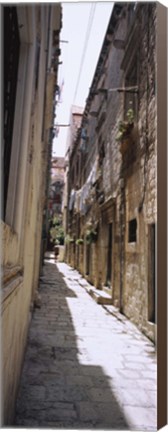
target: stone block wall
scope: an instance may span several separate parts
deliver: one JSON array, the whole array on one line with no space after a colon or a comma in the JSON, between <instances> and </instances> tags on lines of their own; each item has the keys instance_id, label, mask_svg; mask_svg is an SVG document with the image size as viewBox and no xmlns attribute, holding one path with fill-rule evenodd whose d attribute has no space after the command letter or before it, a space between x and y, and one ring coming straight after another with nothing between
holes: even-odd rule
<instances>
[{"instance_id":1,"label":"stone block wall","mask_svg":"<svg viewBox=\"0 0 168 432\"><path fill-rule=\"evenodd\" d=\"M138 28L137 38L141 33L141 38L138 47L139 72L138 81L139 92L138 97L138 122L137 124L138 132L135 136L134 140L127 152L120 160L118 173L124 183L123 194L119 186L117 192L116 215L116 229L118 236L118 248L116 243L115 263L116 269L115 273L117 276L115 281L114 304L118 304L119 299L122 295L122 311L133 321L153 340L155 339L155 327L154 323L149 322L148 314L149 302L148 288L149 274L149 257L148 224L155 224L157 219L156 206L157 201L156 176L157 171L156 166L157 161L156 148L156 102L154 86L155 86L155 69L156 69L154 48L155 44L155 17L156 9L155 5L144 5L144 7L140 6L137 12ZM137 239L135 243L129 243L128 239L129 221L135 218L137 222ZM117 161L117 145L113 145L113 160ZM123 254L119 253L122 246L124 249Z\"/></svg>"},{"instance_id":2,"label":"stone block wall","mask_svg":"<svg viewBox=\"0 0 168 432\"><path fill-rule=\"evenodd\" d=\"M141 330L151 339L155 341L155 323L150 321L149 316L150 300L153 295L149 294L150 264L150 229L156 224L157 218L157 129L156 84L156 3L142 3L130 4L126 3L122 5L117 19L117 5L115 4L111 19L111 27L109 26L107 32L108 37L105 41L100 56L101 61L92 84L91 93L92 102L86 109L87 114L92 111L97 112L97 127L95 128L94 145L92 149L88 148L88 152L83 159L82 171L86 173L81 179L85 183L90 168L97 156L100 171L98 185L104 195L100 203L95 193L94 202L81 222L81 232L84 233L86 223L89 218L99 222L99 230L97 242L90 248L90 271L87 277L94 285L102 289L107 284L107 262L109 243L109 223L112 223L112 249L111 264L112 270L110 290L113 304L138 325ZM121 143L116 138L120 121L126 120L127 88L130 79L134 80L134 92L130 93L129 98L134 106L134 126L130 135L125 153L121 147ZM130 221L136 219L136 241L129 240ZM86 274L86 248L80 259L80 269ZM135 68L135 76L131 77L131 73ZM111 205L107 205L111 199Z\"/></svg>"}]
</instances>

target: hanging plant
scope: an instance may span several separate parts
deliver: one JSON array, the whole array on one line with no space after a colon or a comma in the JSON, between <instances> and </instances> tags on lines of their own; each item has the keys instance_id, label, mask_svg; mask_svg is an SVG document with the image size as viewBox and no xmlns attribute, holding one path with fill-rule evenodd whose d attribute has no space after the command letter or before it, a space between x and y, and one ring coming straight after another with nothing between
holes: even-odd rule
<instances>
[{"instance_id":1,"label":"hanging plant","mask_svg":"<svg viewBox=\"0 0 168 432\"><path fill-rule=\"evenodd\" d=\"M65 242L66 244L73 243L74 243L74 239L69 235L68 234L65 238Z\"/></svg>"},{"instance_id":2,"label":"hanging plant","mask_svg":"<svg viewBox=\"0 0 168 432\"><path fill-rule=\"evenodd\" d=\"M55 241L55 246L61 245L60 244L60 242L57 238Z\"/></svg>"},{"instance_id":3,"label":"hanging plant","mask_svg":"<svg viewBox=\"0 0 168 432\"><path fill-rule=\"evenodd\" d=\"M118 141L122 141L129 136L134 126L134 113L132 109L129 109L126 114L127 120L125 121L120 121L119 124L118 128L118 132L116 136L116 140Z\"/></svg>"},{"instance_id":4,"label":"hanging plant","mask_svg":"<svg viewBox=\"0 0 168 432\"><path fill-rule=\"evenodd\" d=\"M50 230L51 242L55 244L58 244L63 245L64 243L64 230L62 226L60 225L57 225L53 226Z\"/></svg>"},{"instance_id":5,"label":"hanging plant","mask_svg":"<svg viewBox=\"0 0 168 432\"><path fill-rule=\"evenodd\" d=\"M80 238L76 240L76 245L83 245L84 241L82 238Z\"/></svg>"},{"instance_id":6,"label":"hanging plant","mask_svg":"<svg viewBox=\"0 0 168 432\"><path fill-rule=\"evenodd\" d=\"M86 234L86 240L87 244L93 243L96 242L97 238L97 230L96 230L93 228L89 229L87 229Z\"/></svg>"}]
</instances>

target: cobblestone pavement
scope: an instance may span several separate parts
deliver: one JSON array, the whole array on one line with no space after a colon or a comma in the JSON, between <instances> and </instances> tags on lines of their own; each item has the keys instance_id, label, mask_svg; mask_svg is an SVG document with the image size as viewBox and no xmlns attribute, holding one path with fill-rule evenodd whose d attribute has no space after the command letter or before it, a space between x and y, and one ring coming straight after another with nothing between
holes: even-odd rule
<instances>
[{"instance_id":1,"label":"cobblestone pavement","mask_svg":"<svg viewBox=\"0 0 168 432\"><path fill-rule=\"evenodd\" d=\"M110 306L106 307L96 304L86 291L80 284L83 280L79 273L64 263L55 264L50 260L45 263L43 276L40 284L41 308L34 311L29 333L27 348L16 409L15 427L39 427L71 429L134 430L156 430L156 357L153 344L144 336L127 319L114 316L111 312Z\"/></svg>"}]
</instances>

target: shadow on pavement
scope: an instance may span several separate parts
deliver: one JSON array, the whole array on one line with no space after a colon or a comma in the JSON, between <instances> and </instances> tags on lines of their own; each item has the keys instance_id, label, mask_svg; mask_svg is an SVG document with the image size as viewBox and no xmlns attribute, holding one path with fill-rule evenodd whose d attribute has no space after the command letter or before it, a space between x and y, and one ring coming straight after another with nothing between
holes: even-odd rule
<instances>
[{"instance_id":1,"label":"shadow on pavement","mask_svg":"<svg viewBox=\"0 0 168 432\"><path fill-rule=\"evenodd\" d=\"M109 384L109 377L105 375L101 366L90 364L80 364L81 356L89 360L89 355L86 349L81 350L77 344L77 333L68 304L68 299L74 302L78 299L77 291L83 288L73 289L73 281L68 286L63 278L63 274L59 272L55 263L45 261L44 275L41 279L40 287L41 303L41 308L34 311L29 331L28 342L16 409L14 427L40 427L72 429L116 429L121 430L130 428L127 423L121 408L117 402ZM80 308L78 314L80 315Z\"/></svg>"}]
</instances>

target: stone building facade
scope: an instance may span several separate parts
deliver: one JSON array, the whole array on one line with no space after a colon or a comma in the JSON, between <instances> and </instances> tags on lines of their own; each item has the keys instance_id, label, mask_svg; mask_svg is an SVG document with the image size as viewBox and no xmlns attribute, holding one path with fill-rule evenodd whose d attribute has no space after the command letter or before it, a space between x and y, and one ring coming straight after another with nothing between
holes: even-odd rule
<instances>
[{"instance_id":1,"label":"stone building facade","mask_svg":"<svg viewBox=\"0 0 168 432\"><path fill-rule=\"evenodd\" d=\"M52 157L51 160L50 179L48 199L48 208L47 215L48 213L47 219L48 223L47 236L47 251L53 250L55 245L56 238L53 238L51 235L51 231L55 223L59 226L60 230L61 236L57 241L63 246L64 244L63 221L63 198L64 194L65 176L65 161L64 157ZM64 248L62 247L61 260L64 254ZM56 231L55 234L56 236Z\"/></svg>"},{"instance_id":2,"label":"stone building facade","mask_svg":"<svg viewBox=\"0 0 168 432\"><path fill-rule=\"evenodd\" d=\"M49 217L51 217L55 214L60 214L62 213L63 201L64 183L65 171L65 161L63 157L53 157L51 161L51 171L50 178L49 199Z\"/></svg>"},{"instance_id":3,"label":"stone building facade","mask_svg":"<svg viewBox=\"0 0 168 432\"><path fill-rule=\"evenodd\" d=\"M157 3L130 3L115 3L104 40L82 118L82 122L69 157L69 183L67 229L68 238L67 253L67 261L76 268L98 289L106 292L114 305L131 320L154 342L156 333L155 300L155 239L157 216L157 121L156 98L156 45Z\"/></svg>"},{"instance_id":4,"label":"stone building facade","mask_svg":"<svg viewBox=\"0 0 168 432\"><path fill-rule=\"evenodd\" d=\"M76 139L80 130L81 122L82 122L83 108L78 106L72 106L70 116L70 123L67 140L67 145L65 157L65 181L63 201L63 221L65 234L66 232L69 237L68 231L69 233L68 225L69 209L69 202L68 198L72 190L73 190L72 185L72 177L74 177L74 168L76 165L76 156L75 159L74 166L70 166L70 161L73 160L73 156L70 155L76 155L78 159L78 168L79 166L79 155L76 154L78 153L76 150ZM65 237L65 259L67 259L67 255L69 255L69 247L67 243L67 239ZM75 180L77 180L76 177L75 175Z\"/></svg>"},{"instance_id":5,"label":"stone building facade","mask_svg":"<svg viewBox=\"0 0 168 432\"><path fill-rule=\"evenodd\" d=\"M33 307L36 303L40 267L42 243L42 228L46 210L46 200L48 188L47 177L52 143L55 106L55 94L60 51L59 44L59 38L62 16L61 7L58 3L54 5L22 5L16 4L2 6L2 11L4 54L4 141L3 154L4 186L1 227L2 251L1 257L2 273L2 297L1 320L2 328L1 375L3 391L1 395L2 407L2 420L3 426L13 424L15 405L27 338L29 324Z\"/></svg>"}]
</instances>

